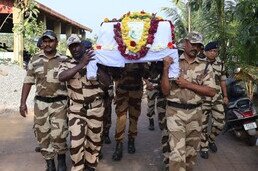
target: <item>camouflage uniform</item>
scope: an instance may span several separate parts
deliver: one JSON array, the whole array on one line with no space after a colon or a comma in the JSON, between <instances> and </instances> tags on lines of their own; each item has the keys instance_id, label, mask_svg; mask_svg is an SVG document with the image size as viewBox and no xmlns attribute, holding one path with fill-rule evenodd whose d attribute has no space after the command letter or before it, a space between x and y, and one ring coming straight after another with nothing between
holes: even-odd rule
<instances>
[{"instance_id":1,"label":"camouflage uniform","mask_svg":"<svg viewBox=\"0 0 258 171\"><path fill-rule=\"evenodd\" d=\"M165 114L166 112L166 100L161 90L160 82L163 69L163 62L152 62L149 69L149 77L148 81L154 86L154 90L147 90L148 108L147 113L147 117L148 115L149 119L153 119L153 117L155 114L155 105L157 110L158 115L159 127L162 131L162 137L161 141L162 145L162 151L165 157L164 162L167 166L168 162L168 153L170 152L170 148L168 144L167 145L168 138L168 134L167 130Z\"/></svg>"},{"instance_id":2,"label":"camouflage uniform","mask_svg":"<svg viewBox=\"0 0 258 171\"><path fill-rule=\"evenodd\" d=\"M114 96L114 94L113 85L110 85L108 90L105 90L104 93L104 104L105 108L104 112L103 127L103 134L104 136L108 136L109 135L109 131L111 127L112 121L112 100Z\"/></svg>"},{"instance_id":3,"label":"camouflage uniform","mask_svg":"<svg viewBox=\"0 0 258 171\"><path fill-rule=\"evenodd\" d=\"M112 121L112 101L114 97L113 82L112 74L111 72L111 68L103 65L98 64L98 79L101 85L101 87L104 92L103 101L104 99L104 105L105 111L104 109L103 124L103 139L107 138L108 137L109 141L110 141L109 136L109 131L111 127ZM105 139L104 142L106 143ZM107 142L110 143L112 143L111 142Z\"/></svg>"},{"instance_id":4,"label":"camouflage uniform","mask_svg":"<svg viewBox=\"0 0 258 171\"><path fill-rule=\"evenodd\" d=\"M87 69L83 68L72 77L67 83L68 91L68 95L70 99L70 105L68 111L68 121L70 136L71 146L70 150L72 163L72 171L81 171L86 167L96 168L99 160L99 154L101 147L102 142L101 138L103 129L103 114L104 110L103 103L103 92L100 86L98 81L90 81L86 79L86 70ZM60 67L59 72L60 73L65 70L75 67L79 63L74 59L70 59L63 62Z\"/></svg>"},{"instance_id":5,"label":"camouflage uniform","mask_svg":"<svg viewBox=\"0 0 258 171\"><path fill-rule=\"evenodd\" d=\"M52 58L49 59L42 50L41 52L33 57L30 62L28 66L27 76L25 78L24 83L35 84L36 86L36 91L34 111L34 132L40 147L43 157L47 160L53 159L56 154L63 154L67 151L66 139L68 131L67 130L67 90L65 84L59 82L57 78L59 63L68 58L58 53Z\"/></svg>"},{"instance_id":6,"label":"camouflage uniform","mask_svg":"<svg viewBox=\"0 0 258 171\"><path fill-rule=\"evenodd\" d=\"M148 108L147 112L147 116L148 116L150 120L155 114L155 105L157 110L158 116L159 126L161 130L163 130L165 126L165 110L166 104L165 97L162 92L161 89L160 85L160 81L162 73L162 64L159 69L158 67L159 63L152 63L150 67L149 80L150 84L151 82L154 87L154 89L152 90L147 90Z\"/></svg>"},{"instance_id":7,"label":"camouflage uniform","mask_svg":"<svg viewBox=\"0 0 258 171\"><path fill-rule=\"evenodd\" d=\"M126 64L126 65L122 74L121 79L117 80L116 83L116 95L115 102L116 106L115 110L117 115L115 138L117 142L122 142L124 138L125 129L126 125L127 112L128 110L129 118L129 128L128 137L135 138L137 134L137 127L138 117L140 116L141 110L141 103L143 92L143 85L142 78L144 75L144 68L143 64Z\"/></svg>"},{"instance_id":8,"label":"camouflage uniform","mask_svg":"<svg viewBox=\"0 0 258 171\"><path fill-rule=\"evenodd\" d=\"M208 144L210 143L214 143L215 139L215 138L221 131L222 130L225 123L225 117L223 104L223 100L221 87L220 82L226 80L225 70L224 65L221 60L217 57L215 61L211 63L211 62L207 61L207 65L209 65L212 67L215 79L216 89L217 94L211 99L211 98L206 97L202 106L203 114L202 121L202 125L201 146L201 150L204 151L208 151ZM212 132L208 133L209 118L212 117L211 126L211 131Z\"/></svg>"},{"instance_id":9,"label":"camouflage uniform","mask_svg":"<svg viewBox=\"0 0 258 171\"><path fill-rule=\"evenodd\" d=\"M197 151L199 147L201 130L202 118L202 113L201 109L202 97L194 92L188 89L183 89L178 87L178 86L174 81L170 81L170 87L171 85L170 93L167 97L167 108L166 110L167 126L169 134L169 138L168 142L172 151L169 155L169 170L191 170L196 161ZM203 85L211 87L214 87L213 73L211 67L208 67L206 75L204 72L206 64L200 61L196 58L192 63L188 63L185 59L184 54L180 56L180 62L181 74L180 76L189 81L199 85Z\"/></svg>"}]
</instances>

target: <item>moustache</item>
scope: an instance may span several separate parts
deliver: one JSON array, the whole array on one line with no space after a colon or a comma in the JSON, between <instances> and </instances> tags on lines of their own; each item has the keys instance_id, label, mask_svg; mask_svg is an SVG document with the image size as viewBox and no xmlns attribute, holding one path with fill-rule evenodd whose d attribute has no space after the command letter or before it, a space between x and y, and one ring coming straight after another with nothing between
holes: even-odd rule
<instances>
[{"instance_id":1,"label":"moustache","mask_svg":"<svg viewBox=\"0 0 258 171\"><path fill-rule=\"evenodd\" d=\"M196 50L192 50L189 52L196 54L199 52Z\"/></svg>"}]
</instances>

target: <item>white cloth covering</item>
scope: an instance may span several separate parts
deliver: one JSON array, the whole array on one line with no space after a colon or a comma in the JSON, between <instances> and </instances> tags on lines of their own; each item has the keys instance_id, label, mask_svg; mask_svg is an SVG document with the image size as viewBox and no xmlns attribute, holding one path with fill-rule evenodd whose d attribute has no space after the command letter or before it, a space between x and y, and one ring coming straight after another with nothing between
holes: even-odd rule
<instances>
[{"instance_id":1,"label":"white cloth covering","mask_svg":"<svg viewBox=\"0 0 258 171\"><path fill-rule=\"evenodd\" d=\"M107 23L103 23L99 35L98 33L97 45L101 46L101 49L97 49L95 52L95 56L96 60L90 62L87 67L87 78L92 79L96 78L97 74L97 63L99 63L107 66L120 67L124 67L126 63L138 63L156 61L161 61L165 57L170 55L173 59L174 63L170 66L169 73L169 79L177 78L179 75L179 70L180 72L178 60L179 58L177 49L171 49L167 48L167 43L172 42L170 26L169 22L164 21L160 22L156 33L154 41L151 47L146 56L137 60L129 60L124 58L121 54L119 50L117 50L118 45L114 38L114 30L113 32L115 22Z\"/></svg>"}]
</instances>

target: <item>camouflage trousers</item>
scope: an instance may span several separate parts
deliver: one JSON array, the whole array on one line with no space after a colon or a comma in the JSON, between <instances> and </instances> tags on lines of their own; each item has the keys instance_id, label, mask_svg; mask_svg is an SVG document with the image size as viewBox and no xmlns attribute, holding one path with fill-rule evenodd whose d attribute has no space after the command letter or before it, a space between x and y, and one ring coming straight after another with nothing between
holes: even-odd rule
<instances>
[{"instance_id":1,"label":"camouflage trousers","mask_svg":"<svg viewBox=\"0 0 258 171\"><path fill-rule=\"evenodd\" d=\"M128 137L136 138L137 134L137 127L138 117L140 116L141 110L141 104L143 92L142 89L137 91L129 91L118 88L116 90L116 96L115 100L116 108L115 108L117 116L116 127L115 138L117 142L122 142L124 138L125 131L127 118L127 110L129 114L129 128Z\"/></svg>"},{"instance_id":2,"label":"camouflage trousers","mask_svg":"<svg viewBox=\"0 0 258 171\"><path fill-rule=\"evenodd\" d=\"M169 138L166 124L167 124L165 115L166 111L166 100L163 94L159 88L156 88L152 90L148 90L147 93L148 107L147 112L147 116L152 119L155 114L155 106L158 114L159 127L161 131L162 129L162 136L161 140L162 148L163 155L165 156L163 161L166 166L168 165L169 161L169 160L168 156L171 151L168 142L168 138Z\"/></svg>"},{"instance_id":3,"label":"camouflage trousers","mask_svg":"<svg viewBox=\"0 0 258 171\"><path fill-rule=\"evenodd\" d=\"M56 154L62 154L66 153L67 149L66 138L68 133L67 126L67 101L65 100L60 101L52 103L48 103L37 100L35 100L34 111L34 132L41 150L42 156L43 154L44 159L48 160L54 158Z\"/></svg>"},{"instance_id":4,"label":"camouflage trousers","mask_svg":"<svg viewBox=\"0 0 258 171\"><path fill-rule=\"evenodd\" d=\"M179 171L192 170L195 164L197 156L197 152L199 149L201 129L202 119L202 112L200 107L195 109L188 110L176 108L169 106L167 106L166 114L167 118L167 126L169 137L168 141L171 151L169 155L169 171Z\"/></svg>"},{"instance_id":5,"label":"camouflage trousers","mask_svg":"<svg viewBox=\"0 0 258 171\"><path fill-rule=\"evenodd\" d=\"M163 130L165 126L165 119L166 105L166 101L164 96L159 88L156 88L152 90L148 90L147 93L148 106L147 115L149 118L153 118L153 117L155 114L155 106L158 114L158 116L159 126L161 130Z\"/></svg>"},{"instance_id":6,"label":"camouflage trousers","mask_svg":"<svg viewBox=\"0 0 258 171\"><path fill-rule=\"evenodd\" d=\"M73 102L71 104L68 111L69 127L71 146L70 151L72 163L71 171L83 171L86 165L92 168L96 168L99 161L99 155L101 148L102 143L103 121L103 111L104 113L103 100L99 98L92 103L85 105Z\"/></svg>"},{"instance_id":7,"label":"camouflage trousers","mask_svg":"<svg viewBox=\"0 0 258 171\"><path fill-rule=\"evenodd\" d=\"M215 142L215 137L219 135L223 128L225 123L225 115L224 111L223 102L222 100L217 100L217 101L210 103L212 102L205 102L202 106L203 113L202 120L202 125L201 144L201 150L204 151L208 151L208 146L209 142L211 143ZM210 131L209 133L208 129L210 125Z\"/></svg>"},{"instance_id":8,"label":"camouflage trousers","mask_svg":"<svg viewBox=\"0 0 258 171\"><path fill-rule=\"evenodd\" d=\"M104 108L103 130L103 134L104 136L109 134L109 131L111 127L112 121L112 100L114 96L113 87L114 86L110 87L111 88L103 93L105 93L104 98L104 106L105 110Z\"/></svg>"}]
</instances>

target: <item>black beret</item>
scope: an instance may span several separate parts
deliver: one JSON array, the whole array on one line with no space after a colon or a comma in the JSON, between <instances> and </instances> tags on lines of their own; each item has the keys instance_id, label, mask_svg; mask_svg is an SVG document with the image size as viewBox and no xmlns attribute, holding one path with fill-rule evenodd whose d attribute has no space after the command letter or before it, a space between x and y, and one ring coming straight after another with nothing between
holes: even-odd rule
<instances>
[{"instance_id":1,"label":"black beret","mask_svg":"<svg viewBox=\"0 0 258 171\"><path fill-rule=\"evenodd\" d=\"M87 40L83 40L82 42L81 40L81 44L87 49L92 48L92 42L91 42Z\"/></svg>"},{"instance_id":2,"label":"black beret","mask_svg":"<svg viewBox=\"0 0 258 171\"><path fill-rule=\"evenodd\" d=\"M204 47L204 51L208 51L212 49L218 49L219 47L219 45L217 41L213 41L215 42L210 42Z\"/></svg>"}]
</instances>

